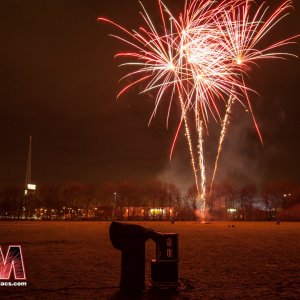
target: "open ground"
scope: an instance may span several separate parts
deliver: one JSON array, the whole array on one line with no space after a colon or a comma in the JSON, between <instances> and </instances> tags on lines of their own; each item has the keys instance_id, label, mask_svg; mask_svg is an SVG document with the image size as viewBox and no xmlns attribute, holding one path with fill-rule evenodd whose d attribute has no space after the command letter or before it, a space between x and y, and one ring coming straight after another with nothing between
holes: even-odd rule
<instances>
[{"instance_id":1,"label":"open ground","mask_svg":"<svg viewBox=\"0 0 300 300\"><path fill-rule=\"evenodd\" d=\"M180 252L179 277L185 279L193 279L197 285L197 289L183 290L176 294L163 293L154 295L148 288L144 294L135 298L131 297L127 299L287 299L300 299L300 223L282 223L278 226L273 222L236 222L234 228L228 226L230 222L213 222L209 224L201 224L194 222L177 222L173 225L166 222L140 222L141 225L165 232L179 232ZM118 288L120 269L120 252L112 247L108 233L110 222L0 222L0 244L5 254L10 244L22 245L28 287L0 287L0 299L124 299L125 297L118 294ZM155 257L155 244L150 240L147 244L146 263L146 285L150 287L150 260Z\"/></svg>"}]
</instances>

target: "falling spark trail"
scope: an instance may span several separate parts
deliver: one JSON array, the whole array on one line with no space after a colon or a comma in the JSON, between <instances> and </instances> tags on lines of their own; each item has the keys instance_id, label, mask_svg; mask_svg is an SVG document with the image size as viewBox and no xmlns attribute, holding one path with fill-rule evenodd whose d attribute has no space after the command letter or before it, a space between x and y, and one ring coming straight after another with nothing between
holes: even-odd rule
<instances>
[{"instance_id":1,"label":"falling spark trail","mask_svg":"<svg viewBox=\"0 0 300 300\"><path fill-rule=\"evenodd\" d=\"M233 105L235 101L235 97L231 95L228 101L226 110L225 115L222 124L222 126L219 141L216 159L215 160L214 169L211 181L209 197L210 198L212 192L214 181L216 175L219 159L221 152L223 144L226 135L228 124L229 126L229 121L232 108Z\"/></svg>"},{"instance_id":2,"label":"falling spark trail","mask_svg":"<svg viewBox=\"0 0 300 300\"><path fill-rule=\"evenodd\" d=\"M198 146L199 164L199 168L201 180L201 193L199 194L200 200L199 198L200 204L200 216L203 221L205 218L206 198L206 174L205 170L204 149L203 127L203 123L200 119L200 115L197 107L196 106L195 111L196 124L198 135Z\"/></svg>"},{"instance_id":3,"label":"falling spark trail","mask_svg":"<svg viewBox=\"0 0 300 300\"><path fill-rule=\"evenodd\" d=\"M197 172L195 159L194 155L193 146L191 138L190 131L187 119L186 113L186 109L181 95L180 94L179 98L181 106L182 113L182 117L184 121L185 131L185 136L186 136L189 148L191 160L191 162L194 174L196 187L199 194L199 188Z\"/></svg>"}]
</instances>

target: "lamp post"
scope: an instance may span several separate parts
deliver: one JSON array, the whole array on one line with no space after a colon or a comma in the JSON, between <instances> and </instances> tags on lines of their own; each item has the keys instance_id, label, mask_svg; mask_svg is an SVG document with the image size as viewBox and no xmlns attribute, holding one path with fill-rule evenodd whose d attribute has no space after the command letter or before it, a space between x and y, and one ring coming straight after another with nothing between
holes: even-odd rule
<instances>
[{"instance_id":1,"label":"lamp post","mask_svg":"<svg viewBox=\"0 0 300 300\"><path fill-rule=\"evenodd\" d=\"M117 194L118 193L114 192L114 200L113 215L113 220L115 220L115 212L117 201Z\"/></svg>"}]
</instances>

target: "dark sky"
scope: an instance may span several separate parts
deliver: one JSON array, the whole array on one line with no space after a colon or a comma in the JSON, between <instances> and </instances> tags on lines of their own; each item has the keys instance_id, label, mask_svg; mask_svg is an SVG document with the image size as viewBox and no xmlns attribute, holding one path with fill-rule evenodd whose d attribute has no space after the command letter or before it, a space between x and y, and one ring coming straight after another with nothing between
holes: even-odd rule
<instances>
[{"instance_id":1,"label":"dark sky","mask_svg":"<svg viewBox=\"0 0 300 300\"><path fill-rule=\"evenodd\" d=\"M147 124L153 105L153 98L138 96L135 89L116 102L116 94L120 87L118 80L122 74L113 58L114 53L122 49L122 45L107 36L114 28L96 22L97 16L107 16L130 28L140 24L138 1L134 0L42 0L2 0L0 6L0 30L1 34L0 57L0 134L1 138L0 159L0 186L20 184L25 179L26 160L29 134L33 134L33 159L32 170L33 180L39 184L59 184L71 181L79 181L97 184L109 180L142 180L152 178L174 180L184 188L193 182L186 147L180 139L171 166L168 159L175 127L171 125L168 131L165 125L166 109L162 108L149 129ZM259 90L261 97L253 96L252 101L264 139L264 148L260 144L249 115L240 108L236 108L220 165L219 179L228 178L261 182L271 179L288 178L300 181L300 81L299 60L291 58L288 62L274 61L262 64L251 73L253 87ZM296 1L296 9L268 38L273 40L300 33L300 2ZM216 144L214 138L207 145L208 157L212 156ZM152 11L156 4L151 0L144 0L145 5ZM299 44L290 48L293 53L300 55ZM175 7L171 0L167 2L170 8Z\"/></svg>"}]
</instances>

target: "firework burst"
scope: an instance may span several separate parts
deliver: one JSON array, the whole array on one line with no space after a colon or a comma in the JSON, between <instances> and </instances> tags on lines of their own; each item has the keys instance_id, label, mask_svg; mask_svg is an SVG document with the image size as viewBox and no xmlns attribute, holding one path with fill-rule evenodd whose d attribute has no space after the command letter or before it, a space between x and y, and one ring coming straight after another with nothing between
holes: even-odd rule
<instances>
[{"instance_id":1,"label":"firework burst","mask_svg":"<svg viewBox=\"0 0 300 300\"><path fill-rule=\"evenodd\" d=\"M199 208L204 213L206 206L206 178L204 152L204 140L209 128L210 117L221 124L221 130L214 169L210 187L210 193L212 188L224 139L226 134L230 115L233 102L238 101L248 108L251 113L256 129L261 140L261 135L255 119L249 96L251 88L246 85L245 75L247 75L245 65L254 64L263 59L285 58L292 54L279 52L277 49L293 42L294 36L260 49L259 44L281 19L287 15L287 11L292 7L292 1L286 0L267 18L267 8L264 4L255 8L254 0L237 0L212 1L196 0L186 1L183 10L179 17L175 17L166 5L158 0L158 7L161 22L157 25L153 21L141 2L142 9L141 14L144 24L139 30L129 30L106 18L99 18L98 21L107 22L120 29L125 36L111 35L115 38L131 47L132 51L118 53L116 57L125 59L121 66L135 68L126 74L120 81L131 80L119 92L118 97L134 86L139 85L143 86L141 93L155 93L155 103L149 124L155 115L159 106L163 99L169 99L167 123L171 112L172 103L177 102L181 111L178 126L170 152L171 158L181 127L185 131L198 194ZM191 135L191 126L196 129L197 139ZM227 105L224 117L220 112L220 107Z\"/></svg>"}]
</instances>

